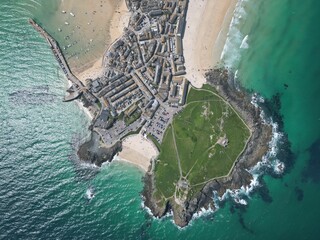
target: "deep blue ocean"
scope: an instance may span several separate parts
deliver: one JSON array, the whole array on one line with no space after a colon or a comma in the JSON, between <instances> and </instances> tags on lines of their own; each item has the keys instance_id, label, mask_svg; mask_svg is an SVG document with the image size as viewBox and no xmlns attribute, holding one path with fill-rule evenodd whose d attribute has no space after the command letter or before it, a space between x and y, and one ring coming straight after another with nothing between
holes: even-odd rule
<instances>
[{"instance_id":1,"label":"deep blue ocean","mask_svg":"<svg viewBox=\"0 0 320 240\"><path fill-rule=\"evenodd\" d=\"M320 67L319 63L320 51L320 1L312 0L303 1L293 0L246 0L239 3L223 56L224 63L237 72L237 79L246 88L260 93L266 100L277 94L280 100L274 108L282 117L283 122L282 129L291 144L292 155L279 155L279 160L287 163L284 176L273 176L266 174L259 180L260 186L249 197L247 206L235 205L232 199L223 202L215 213L207 213L194 219L189 226L181 230L174 225L170 216L160 220L152 218L142 206L141 192L143 173L135 167L118 161L97 168L79 163L75 155L78 143L87 137L89 120L76 103L61 102L68 84L44 39L26 22L45 1L19 0L2 0L0 6L0 183L0 239L320 239L320 203ZM89 202L85 196L89 187L94 189L95 197Z\"/></svg>"}]
</instances>

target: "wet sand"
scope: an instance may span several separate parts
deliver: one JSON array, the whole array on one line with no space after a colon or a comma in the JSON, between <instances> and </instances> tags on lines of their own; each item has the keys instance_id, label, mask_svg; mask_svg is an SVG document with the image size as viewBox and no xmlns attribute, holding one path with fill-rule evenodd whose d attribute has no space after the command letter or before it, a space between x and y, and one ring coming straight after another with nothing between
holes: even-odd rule
<instances>
[{"instance_id":1,"label":"wet sand","mask_svg":"<svg viewBox=\"0 0 320 240\"><path fill-rule=\"evenodd\" d=\"M106 40L107 40L108 44L106 44L105 49L101 51L100 56L100 57L94 59L93 64L88 68L78 73L76 73L79 79L84 82L87 78L95 79L101 75L102 75L103 71L103 55L107 50L112 43L122 35L124 27L126 27L128 24L130 16L130 13L127 8L126 4L124 0L120 0L118 5L115 7L111 18L108 25L107 25L109 36Z\"/></svg>"},{"instance_id":2,"label":"wet sand","mask_svg":"<svg viewBox=\"0 0 320 240\"><path fill-rule=\"evenodd\" d=\"M56 11L50 18L51 25L48 24L49 28L49 31L58 41L74 74L80 77L82 81L86 77L91 75L96 76L101 73L101 60L103 55L106 50L115 39L112 32L111 27L114 18L117 22L118 15L123 14L126 9L125 0L94 0L88 1L66 0L60 0ZM93 67L89 72L89 70L92 66Z\"/></svg>"},{"instance_id":3,"label":"wet sand","mask_svg":"<svg viewBox=\"0 0 320 240\"><path fill-rule=\"evenodd\" d=\"M92 66L79 73L77 73L77 76L81 82L85 83L86 79L95 79L102 75L103 73L102 61L103 57L100 57L99 59L94 62Z\"/></svg>"}]
</instances>

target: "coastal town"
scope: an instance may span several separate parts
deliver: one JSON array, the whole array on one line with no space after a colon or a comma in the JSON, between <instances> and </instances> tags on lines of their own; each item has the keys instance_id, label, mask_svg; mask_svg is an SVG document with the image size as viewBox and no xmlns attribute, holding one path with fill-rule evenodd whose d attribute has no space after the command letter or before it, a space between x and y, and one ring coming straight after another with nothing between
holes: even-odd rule
<instances>
[{"instance_id":1,"label":"coastal town","mask_svg":"<svg viewBox=\"0 0 320 240\"><path fill-rule=\"evenodd\" d=\"M93 117L92 130L99 134L105 145L111 146L130 134L140 132L161 144L167 126L172 122L173 116L181 110L186 101L189 82L184 76L185 72L182 40L186 23L187 0L168 0L164 1L152 0L126 0L127 8L134 11L122 36L113 43L105 53L103 60L103 75L95 79L87 79L83 83L71 72L58 44L45 30L32 20L29 21L48 41L60 65L67 77L73 83L68 90L69 95L65 97L65 102L80 98Z\"/></svg>"},{"instance_id":2,"label":"coastal town","mask_svg":"<svg viewBox=\"0 0 320 240\"><path fill-rule=\"evenodd\" d=\"M68 102L79 98L92 118L91 124L89 128L92 132L89 140L81 144L77 152L80 160L100 166L105 162L120 159L134 163L145 171L143 196L145 205L150 209L154 216L161 217L172 209L174 221L180 227L186 226L194 214L203 208L208 209L215 209L210 194L215 191L220 197L229 189L238 189L251 184L253 178L247 170L253 167L268 151L267 143L271 140L272 128L260 119L260 109L251 104L251 98L241 89L233 85L234 76L225 68L211 68L207 60L211 58L212 51L207 51L208 42L205 38L208 34L217 40L221 32L216 29L211 32L201 26L211 21L211 12L206 10L206 6L216 7L206 4L184 0L123 0L122 4L130 11L130 18L121 26L122 31L108 47L100 61L103 69L96 74L83 77L71 71L69 64L57 41L42 27L30 18L29 23L46 39L60 66L71 84L64 101ZM60 8L60 15L74 17L79 13L71 9ZM202 15L195 11L200 8L206 21L202 21ZM216 22L224 19L217 14ZM186 15L188 7L192 14ZM196 49L199 38L201 43ZM201 88L204 83L208 84Z\"/></svg>"}]
</instances>

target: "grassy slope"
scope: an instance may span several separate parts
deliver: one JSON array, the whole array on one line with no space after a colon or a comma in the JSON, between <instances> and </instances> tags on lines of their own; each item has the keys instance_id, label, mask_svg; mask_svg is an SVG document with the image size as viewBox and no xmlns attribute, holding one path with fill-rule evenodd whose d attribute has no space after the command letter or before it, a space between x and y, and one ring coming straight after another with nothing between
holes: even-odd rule
<instances>
[{"instance_id":1,"label":"grassy slope","mask_svg":"<svg viewBox=\"0 0 320 240\"><path fill-rule=\"evenodd\" d=\"M188 96L186 108L174 119L173 124L174 132L179 156L181 161L182 175L186 176L191 186L198 185L192 189L190 194L193 194L203 186L204 182L217 177L227 175L237 157L244 147L247 140L250 134L248 129L231 107L225 103L222 99L208 91L191 89ZM159 159L161 160L156 167L156 188L160 190L167 198L173 195L175 188L173 183L179 179L179 172L173 140L172 131L171 126L166 132L161 148ZM215 143L219 138L226 134L230 144L225 148Z\"/></svg>"},{"instance_id":2,"label":"grassy slope","mask_svg":"<svg viewBox=\"0 0 320 240\"><path fill-rule=\"evenodd\" d=\"M175 188L175 184L179 179L180 175L178 166L178 162L174 145L171 126L169 126L166 131L161 148L166 150L161 151L158 158L158 162L155 167L156 189L158 190L156 194L159 196L167 198L171 197L173 195Z\"/></svg>"},{"instance_id":3,"label":"grassy slope","mask_svg":"<svg viewBox=\"0 0 320 240\"><path fill-rule=\"evenodd\" d=\"M148 134L147 138L151 140L152 141L159 151L160 151L161 147L160 143L157 141L155 137L150 134Z\"/></svg>"}]
</instances>

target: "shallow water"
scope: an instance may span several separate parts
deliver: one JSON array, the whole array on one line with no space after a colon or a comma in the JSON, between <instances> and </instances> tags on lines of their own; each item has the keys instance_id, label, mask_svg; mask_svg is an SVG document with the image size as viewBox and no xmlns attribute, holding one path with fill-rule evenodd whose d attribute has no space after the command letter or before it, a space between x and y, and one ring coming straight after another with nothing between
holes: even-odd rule
<instances>
[{"instance_id":1,"label":"shallow water","mask_svg":"<svg viewBox=\"0 0 320 240\"><path fill-rule=\"evenodd\" d=\"M61 0L52 0L48 1L40 0L36 0L32 1L29 1L29 4L23 2L23 6L30 12L32 17L54 37L58 42L72 70L77 73L81 72L89 67L99 59L101 58L108 45L110 44L110 35L106 26L110 24L109 22L101 23L106 15L108 20L111 14L108 8L110 4L108 5L105 0L94 0L92 5L89 5L84 2L74 5L70 11L69 7L72 0L66 0L64 4ZM108 0L108 2L114 2L111 4L115 4L116 0Z\"/></svg>"},{"instance_id":2,"label":"shallow water","mask_svg":"<svg viewBox=\"0 0 320 240\"><path fill-rule=\"evenodd\" d=\"M268 175L263 178L267 188L261 188L249 198L247 207L242 207L227 201L215 214L209 213L192 221L190 226L182 230L173 225L170 216L162 220L153 219L141 206L142 172L131 165L115 162L98 169L79 164L75 158L74 144L88 135L88 119L75 103L62 103L67 83L46 43L27 23L27 19L33 16L37 2L19 0L15 1L3 0L0 6L0 79L1 83L0 94L2 101L0 105L0 239L39 239L49 238L86 239L90 238L135 239L276 239L318 239L320 230L317 226L320 210L318 206L320 177L319 150L320 127L319 88L317 60L319 56L319 31L317 27L319 3L315 0L307 2L270 0L261 2L246 1L241 11L243 15L232 36L236 36L231 50L225 52L225 61L238 72L239 81L245 86L259 92L266 98L280 92L285 131L289 137L294 155L291 171L279 180ZM89 201L85 194L92 187L96 196ZM247 35L248 48L239 48L243 39Z\"/></svg>"}]
</instances>

